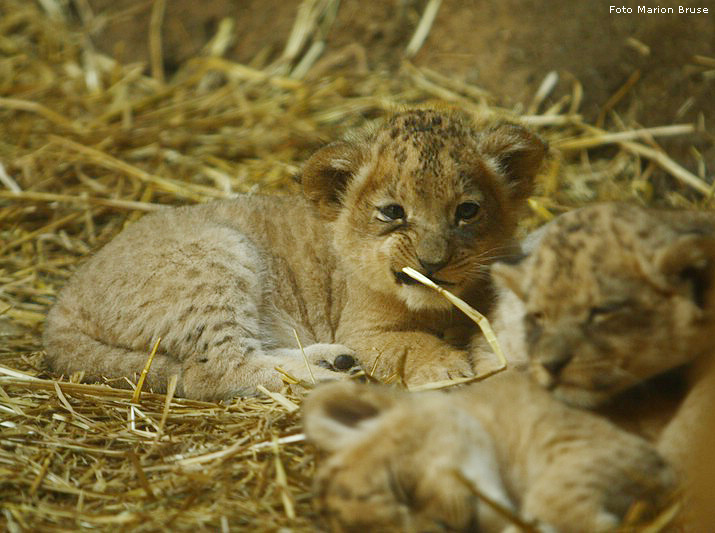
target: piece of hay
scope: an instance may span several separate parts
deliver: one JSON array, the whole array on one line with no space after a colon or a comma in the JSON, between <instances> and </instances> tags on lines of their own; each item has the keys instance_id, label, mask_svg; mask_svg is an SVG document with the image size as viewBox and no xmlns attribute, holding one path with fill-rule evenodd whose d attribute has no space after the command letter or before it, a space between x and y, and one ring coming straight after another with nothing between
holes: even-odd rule
<instances>
[{"instance_id":1,"label":"piece of hay","mask_svg":"<svg viewBox=\"0 0 715 533\"><path fill-rule=\"evenodd\" d=\"M415 280L436 291L464 313L478 325L495 355L498 361L498 366L492 370L482 375L465 378L461 378L408 387L412 391L435 390L461 384L482 380L506 369L508 365L507 360L503 352L496 336L487 318L464 301L445 289L436 284L432 280L410 267L404 267L402 271Z\"/></svg>"}]
</instances>

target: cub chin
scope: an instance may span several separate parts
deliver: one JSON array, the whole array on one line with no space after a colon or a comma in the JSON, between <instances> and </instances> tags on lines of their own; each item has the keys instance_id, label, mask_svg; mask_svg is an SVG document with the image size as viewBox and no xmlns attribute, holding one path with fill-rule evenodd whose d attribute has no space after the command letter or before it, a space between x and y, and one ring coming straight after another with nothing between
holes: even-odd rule
<instances>
[{"instance_id":1,"label":"cub chin","mask_svg":"<svg viewBox=\"0 0 715 533\"><path fill-rule=\"evenodd\" d=\"M207 400L252 393L259 384L275 390L283 385L277 366L300 380L333 379L354 360L383 378L398 375L411 384L472 374L465 338L449 336L465 324L463 318L449 311L440 296L403 275L402 268L409 265L482 308L488 300L487 264L508 253L518 213L548 150L537 135L518 125L500 122L477 123L457 111L411 110L397 113L376 126L352 134L317 151L306 163L300 177L302 194L280 197L240 196L234 200L160 211L132 224L82 266L62 292L47 318L44 341L50 366L62 374L83 373L85 379L136 379L154 342L162 338L146 386L163 391L171 375L178 375L178 394ZM296 333L305 349L298 348Z\"/></svg>"}]
</instances>

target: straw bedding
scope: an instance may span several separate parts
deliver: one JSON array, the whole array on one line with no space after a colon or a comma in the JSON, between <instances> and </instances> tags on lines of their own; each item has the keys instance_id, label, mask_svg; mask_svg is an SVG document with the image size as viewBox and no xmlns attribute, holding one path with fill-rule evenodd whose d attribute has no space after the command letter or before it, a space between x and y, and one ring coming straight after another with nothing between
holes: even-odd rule
<instances>
[{"instance_id":1,"label":"straw bedding","mask_svg":"<svg viewBox=\"0 0 715 533\"><path fill-rule=\"evenodd\" d=\"M370 72L355 58L321 54L320 35L336 2L304 2L282 59L261 71L222 59L222 28L203 54L186 62L171 77L160 71L162 65L123 65L99 54L61 1L0 0L0 521L7 531L114 530L120 527L138 531L231 529L313 531L317 518L310 502L315 450L303 442L297 412L300 398L286 394L234 400L229 404L204 403L144 392L133 402L131 390L76 383L77 377L50 376L44 367L40 336L45 312L79 261L144 213L169 205L203 202L247 192L278 193L294 188L291 178L305 158L322 143L400 106L438 102L460 107L470 112L512 115L484 91L405 62L397 73ZM570 207L597 200L620 199L679 206L708 204L713 190L703 174L686 171L658 147L659 137L670 136L698 137L693 125L670 125L643 131L609 113L609 131L584 123L578 113L582 87L574 81L572 94L550 105L545 105L554 80L548 77L521 119L537 128L560 153L543 176L524 226L531 227ZM426 18L411 41L406 56L414 53L430 28Z\"/></svg>"}]
</instances>

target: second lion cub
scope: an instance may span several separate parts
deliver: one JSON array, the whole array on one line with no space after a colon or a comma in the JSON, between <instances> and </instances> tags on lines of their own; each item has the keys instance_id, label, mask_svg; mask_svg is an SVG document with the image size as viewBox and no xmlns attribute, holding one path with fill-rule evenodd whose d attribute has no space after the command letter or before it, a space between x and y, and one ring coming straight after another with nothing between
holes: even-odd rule
<instances>
[{"instance_id":1,"label":"second lion cub","mask_svg":"<svg viewBox=\"0 0 715 533\"><path fill-rule=\"evenodd\" d=\"M82 371L87 379L136 377L157 337L162 339L148 379L148 386L163 391L170 376L179 375L177 394L200 399L216 399L253 392L259 383L276 390L283 384L276 365L301 379L310 379L294 335L296 330L317 379L338 375L330 368L340 354L354 355L369 369L376 362L379 375L402 374L408 382L416 383L472 374L468 351L441 338L455 319L440 296L400 273L409 265L479 306L486 281L486 265L505 252L516 223L516 213L525 200L546 153L546 145L528 129L509 123L474 124L466 115L457 112L414 110L396 114L382 124L326 146L308 160L301 175L302 195L285 197L244 196L230 201L168 210L148 215L125 230L79 269L47 317L45 339L48 361L55 371L67 374Z\"/></svg>"},{"instance_id":2,"label":"second lion cub","mask_svg":"<svg viewBox=\"0 0 715 533\"><path fill-rule=\"evenodd\" d=\"M503 345L517 359L527 362L532 378L559 399L574 406L596 409L620 426L648 438L680 474L685 503L683 521L687 523L690 503L707 492L691 489L704 465L692 466L692 445L701 435L703 423L711 412L715 393L715 351L712 344L715 331L715 214L711 212L654 210L621 204L602 204L571 211L557 218L526 241L527 255L518 265L496 264L491 268L496 281L503 285L493 324Z\"/></svg>"},{"instance_id":3,"label":"second lion cub","mask_svg":"<svg viewBox=\"0 0 715 533\"><path fill-rule=\"evenodd\" d=\"M353 383L335 383L319 387L309 395L304 405L304 424L307 437L328 454L318 467L316 478L317 504L334 531L405 531L438 532L452 531L513 532L522 528L508 528L508 522L489 502L533 524L525 530L566 533L611 531L635 517L631 514L637 508L646 515L660 509L670 498L675 476L651 445L595 415L565 406L520 373L511 370L451 392L409 393Z\"/></svg>"}]
</instances>

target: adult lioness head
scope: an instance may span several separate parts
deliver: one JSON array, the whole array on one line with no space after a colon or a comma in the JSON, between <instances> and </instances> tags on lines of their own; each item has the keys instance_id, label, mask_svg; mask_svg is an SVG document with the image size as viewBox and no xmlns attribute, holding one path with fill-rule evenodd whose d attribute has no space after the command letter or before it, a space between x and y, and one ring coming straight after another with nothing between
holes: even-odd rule
<instances>
[{"instance_id":1,"label":"adult lioness head","mask_svg":"<svg viewBox=\"0 0 715 533\"><path fill-rule=\"evenodd\" d=\"M532 189L533 179L541 166L548 148L539 137L522 126L504 122L490 123L479 129L464 113L440 110L412 110L396 114L377 127L329 145L317 152L307 163L302 176L304 194L318 206L322 215L333 222L335 248L350 278L384 294L395 296L411 309L436 309L449 305L436 293L414 282L401 272L403 267L410 266L457 294L484 275L484 266L502 254L516 224L516 212Z\"/></svg>"}]
</instances>

